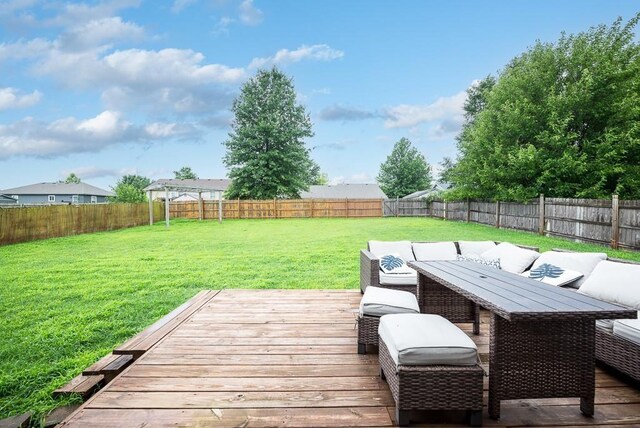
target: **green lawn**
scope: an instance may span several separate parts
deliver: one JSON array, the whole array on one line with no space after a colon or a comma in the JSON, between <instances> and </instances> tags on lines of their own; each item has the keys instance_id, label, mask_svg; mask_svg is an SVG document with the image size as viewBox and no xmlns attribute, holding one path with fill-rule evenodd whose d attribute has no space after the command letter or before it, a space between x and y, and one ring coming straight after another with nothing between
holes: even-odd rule
<instances>
[{"instance_id":1,"label":"green lawn","mask_svg":"<svg viewBox=\"0 0 640 428\"><path fill-rule=\"evenodd\" d=\"M612 256L640 260L640 253L612 251L600 246L586 245L524 233L499 230L486 226L420 218L377 218L369 219L232 220L219 224L215 222L174 221L169 231L161 224L112 232L83 235L0 247L0 312L3 318L0 333L0 418L32 410L40 416L64 402L51 399L51 393L122 342L183 302L200 290L227 287L267 288L355 288L359 286L359 251L369 239L392 240L499 240L538 246L544 251L556 247L587 251L606 251Z\"/></svg>"}]
</instances>

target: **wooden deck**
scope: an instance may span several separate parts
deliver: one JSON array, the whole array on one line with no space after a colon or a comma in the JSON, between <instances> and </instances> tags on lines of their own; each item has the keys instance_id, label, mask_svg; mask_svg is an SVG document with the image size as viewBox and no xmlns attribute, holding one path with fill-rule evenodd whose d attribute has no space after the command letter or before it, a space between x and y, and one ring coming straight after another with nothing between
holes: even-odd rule
<instances>
[{"instance_id":1,"label":"wooden deck","mask_svg":"<svg viewBox=\"0 0 640 428\"><path fill-rule=\"evenodd\" d=\"M355 317L361 294L357 291L288 290L224 290L217 294L211 293L208 301L183 319L155 345L64 422L64 427L164 426L301 427L393 426L394 405L386 383L379 379L377 355L357 355ZM498 421L490 420L485 412L484 425L494 427L573 427L591 425L615 427L640 426L640 391L598 367L595 418L581 416L576 399L522 400L502 403L502 418ZM422 415L429 423L415 426L465 426L462 414L427 413ZM470 325L460 325L478 343L483 361L487 361L489 319L485 312L482 318L481 336L472 336Z\"/></svg>"}]
</instances>

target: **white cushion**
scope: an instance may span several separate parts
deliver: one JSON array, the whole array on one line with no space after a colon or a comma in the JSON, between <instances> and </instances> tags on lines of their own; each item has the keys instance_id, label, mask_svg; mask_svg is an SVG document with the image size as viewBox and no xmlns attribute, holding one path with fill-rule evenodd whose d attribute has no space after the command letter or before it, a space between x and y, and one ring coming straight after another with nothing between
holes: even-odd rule
<instances>
[{"instance_id":1,"label":"white cushion","mask_svg":"<svg viewBox=\"0 0 640 428\"><path fill-rule=\"evenodd\" d=\"M545 263L551 264L562 268L579 272L585 276L572 283L566 285L573 288L579 288L586 280L598 263L607 259L606 253L569 253L554 251L548 251L541 254L539 258L533 263L532 270Z\"/></svg>"},{"instance_id":2,"label":"white cushion","mask_svg":"<svg viewBox=\"0 0 640 428\"><path fill-rule=\"evenodd\" d=\"M401 258L399 254L389 254L381 256L379 260L379 265L382 272L389 274L389 273L398 274L406 274L414 272L412 269L407 266L406 261Z\"/></svg>"},{"instance_id":3,"label":"white cushion","mask_svg":"<svg viewBox=\"0 0 640 428\"><path fill-rule=\"evenodd\" d=\"M564 286L575 281L583 276L581 272L561 268L561 267L546 263L538 265L539 266L523 273L520 275L555 286Z\"/></svg>"},{"instance_id":4,"label":"white cushion","mask_svg":"<svg viewBox=\"0 0 640 428\"><path fill-rule=\"evenodd\" d=\"M406 261L415 261L415 259L410 241L369 241L369 251L378 259L387 254L399 254L402 259Z\"/></svg>"},{"instance_id":5,"label":"white cushion","mask_svg":"<svg viewBox=\"0 0 640 428\"><path fill-rule=\"evenodd\" d=\"M640 319L626 319L622 320L616 320L614 323L613 334L624 338L639 345L640 345Z\"/></svg>"},{"instance_id":6,"label":"white cushion","mask_svg":"<svg viewBox=\"0 0 640 428\"><path fill-rule=\"evenodd\" d=\"M524 272L541 254L532 250L524 249L510 243L504 242L491 249L482 253L480 257L487 259L499 259L501 269L505 271L518 274Z\"/></svg>"},{"instance_id":7,"label":"white cushion","mask_svg":"<svg viewBox=\"0 0 640 428\"><path fill-rule=\"evenodd\" d=\"M360 315L382 316L382 315L398 313L419 313L420 311L416 296L412 293L404 291L383 288L370 286L366 288L360 303Z\"/></svg>"},{"instance_id":8,"label":"white cushion","mask_svg":"<svg viewBox=\"0 0 640 428\"><path fill-rule=\"evenodd\" d=\"M417 273L413 269L409 268L413 273L388 273L380 272L380 285L417 285Z\"/></svg>"},{"instance_id":9,"label":"white cushion","mask_svg":"<svg viewBox=\"0 0 640 428\"><path fill-rule=\"evenodd\" d=\"M456 261L467 261L476 263L489 266L497 269L501 269L500 263L500 259L485 259L478 256L469 256L457 255Z\"/></svg>"},{"instance_id":10,"label":"white cushion","mask_svg":"<svg viewBox=\"0 0 640 428\"><path fill-rule=\"evenodd\" d=\"M438 260L456 260L457 254L457 250L453 242L436 242L432 243L412 243L413 250L416 260L421 261L425 261L429 260L433 261Z\"/></svg>"},{"instance_id":11,"label":"white cushion","mask_svg":"<svg viewBox=\"0 0 640 428\"><path fill-rule=\"evenodd\" d=\"M602 260L595 268L587 280L583 283L578 292L588 295L595 298L637 309L640 309L640 265L622 263Z\"/></svg>"},{"instance_id":12,"label":"white cushion","mask_svg":"<svg viewBox=\"0 0 640 428\"><path fill-rule=\"evenodd\" d=\"M496 247L495 242L491 241L459 241L458 245L460 249L460 254L464 256L478 256L483 253L491 249Z\"/></svg>"},{"instance_id":13,"label":"white cushion","mask_svg":"<svg viewBox=\"0 0 640 428\"><path fill-rule=\"evenodd\" d=\"M394 362L398 365L475 365L477 361L477 348L475 344L465 333L452 323L439 315L421 314L395 314L381 316L378 332L381 340L385 343Z\"/></svg>"},{"instance_id":14,"label":"white cushion","mask_svg":"<svg viewBox=\"0 0 640 428\"><path fill-rule=\"evenodd\" d=\"M596 327L603 329L609 332L613 332L614 320L612 319L600 319L596 320Z\"/></svg>"}]
</instances>

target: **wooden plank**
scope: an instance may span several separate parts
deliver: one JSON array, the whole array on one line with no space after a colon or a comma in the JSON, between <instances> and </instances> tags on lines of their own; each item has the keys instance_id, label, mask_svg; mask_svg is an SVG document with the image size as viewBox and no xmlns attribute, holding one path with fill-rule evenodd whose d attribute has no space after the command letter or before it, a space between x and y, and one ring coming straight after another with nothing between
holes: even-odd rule
<instances>
[{"instance_id":1,"label":"wooden plank","mask_svg":"<svg viewBox=\"0 0 640 428\"><path fill-rule=\"evenodd\" d=\"M109 354L99 361L82 372L82 374L87 376L94 375L98 375L102 374L108 376L114 376L121 372L133 362L133 356L129 355L121 355Z\"/></svg>"},{"instance_id":2,"label":"wooden plank","mask_svg":"<svg viewBox=\"0 0 640 428\"><path fill-rule=\"evenodd\" d=\"M378 355L374 354L368 354L364 355L356 354L296 354L240 355L198 354L185 353L187 354L164 354L158 353L154 350L152 350L138 360L138 365L165 365L169 364L190 365L309 365L325 364L323 365L348 365L352 364L371 365L378 365Z\"/></svg>"},{"instance_id":3,"label":"wooden plank","mask_svg":"<svg viewBox=\"0 0 640 428\"><path fill-rule=\"evenodd\" d=\"M104 375L96 375L86 376L81 374L62 387L53 391L53 396L56 397L64 396L72 394L79 394L85 399L91 395L92 393L100 388L104 381Z\"/></svg>"},{"instance_id":4,"label":"wooden plank","mask_svg":"<svg viewBox=\"0 0 640 428\"><path fill-rule=\"evenodd\" d=\"M165 341L164 345L168 347L181 346L229 346L233 345L242 346L273 345L273 346L282 345L353 345L357 334L351 334L345 337L268 337L248 337L240 339L242 343L238 345L238 337L209 337L204 334L197 336L173 336Z\"/></svg>"},{"instance_id":5,"label":"wooden plank","mask_svg":"<svg viewBox=\"0 0 640 428\"><path fill-rule=\"evenodd\" d=\"M262 366L208 365L135 365L126 372L125 377L154 377L177 378L218 377L240 376L245 377L317 377L321 376L334 377L349 377L374 376L379 374L379 369L372 365L345 365L341 366L321 365L279 365Z\"/></svg>"},{"instance_id":6,"label":"wooden plank","mask_svg":"<svg viewBox=\"0 0 640 428\"><path fill-rule=\"evenodd\" d=\"M372 376L350 377L281 377L202 377L176 378L156 377L146 378L127 376L116 379L109 387L109 391L133 391L142 392L165 391L208 391L212 392L219 391L346 391L373 390L387 390L388 386L377 374Z\"/></svg>"},{"instance_id":7,"label":"wooden plank","mask_svg":"<svg viewBox=\"0 0 640 428\"><path fill-rule=\"evenodd\" d=\"M126 420L126 425L139 427L148 426L158 427L195 426L236 427L247 427L264 428L278 426L284 426L292 428L358 427L393 426L385 407L331 407L314 409L302 408L270 409L230 409L226 408L214 409L87 409L78 413L73 420L61 426L90 426L94 428L110 428L121 425Z\"/></svg>"},{"instance_id":8,"label":"wooden plank","mask_svg":"<svg viewBox=\"0 0 640 428\"><path fill-rule=\"evenodd\" d=\"M304 391L288 392L192 392L113 392L106 390L97 395L85 408L107 408L120 409L143 408L184 408L188 409L195 408L271 408L304 407L320 408L327 407L372 407L393 405L393 401L390 391L369 390L357 391L316 391L308 392Z\"/></svg>"},{"instance_id":9,"label":"wooden plank","mask_svg":"<svg viewBox=\"0 0 640 428\"><path fill-rule=\"evenodd\" d=\"M157 349L157 353L168 354L182 354L186 353L201 354L206 354L215 353L223 355L264 354L281 354L285 355L292 354L320 354L324 353L337 354L350 354L354 352L355 345L332 345L310 346L306 345L292 346L268 346L258 345L256 346L210 346L206 347L196 346L176 346L169 348L164 347Z\"/></svg>"},{"instance_id":10,"label":"wooden plank","mask_svg":"<svg viewBox=\"0 0 640 428\"><path fill-rule=\"evenodd\" d=\"M191 315L198 310L220 291L205 290L198 293L194 297L165 316L142 332L118 347L112 352L115 354L130 354L137 358L149 349L184 321Z\"/></svg>"}]
</instances>

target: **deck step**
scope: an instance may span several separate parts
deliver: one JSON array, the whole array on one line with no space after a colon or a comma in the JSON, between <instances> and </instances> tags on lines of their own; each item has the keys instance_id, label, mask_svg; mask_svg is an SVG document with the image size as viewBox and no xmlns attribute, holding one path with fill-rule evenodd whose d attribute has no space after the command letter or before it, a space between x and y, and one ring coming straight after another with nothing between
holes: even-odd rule
<instances>
[{"instance_id":1,"label":"deck step","mask_svg":"<svg viewBox=\"0 0 640 428\"><path fill-rule=\"evenodd\" d=\"M112 354L125 355L131 355L134 361L142 355L162 339L195 312L211 300L220 290L203 290L186 302L150 326L115 349Z\"/></svg>"},{"instance_id":2,"label":"deck step","mask_svg":"<svg viewBox=\"0 0 640 428\"><path fill-rule=\"evenodd\" d=\"M105 379L105 384L108 383L119 374L133 362L133 355L119 355L110 353L88 368L81 373L86 376L100 375L104 375Z\"/></svg>"},{"instance_id":3,"label":"deck step","mask_svg":"<svg viewBox=\"0 0 640 428\"><path fill-rule=\"evenodd\" d=\"M104 384L105 375L88 375L81 374L70 381L70 382L53 392L54 397L64 396L72 394L77 394L81 395L83 399L87 399Z\"/></svg>"}]
</instances>

